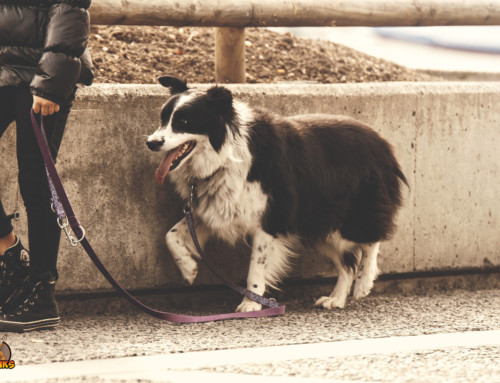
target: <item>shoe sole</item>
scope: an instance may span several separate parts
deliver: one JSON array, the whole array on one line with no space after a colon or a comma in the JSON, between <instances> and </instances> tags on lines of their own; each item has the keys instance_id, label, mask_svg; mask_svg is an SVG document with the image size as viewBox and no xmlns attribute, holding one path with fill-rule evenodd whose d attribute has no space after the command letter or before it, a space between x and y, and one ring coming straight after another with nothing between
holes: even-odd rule
<instances>
[{"instance_id":1,"label":"shoe sole","mask_svg":"<svg viewBox=\"0 0 500 383\"><path fill-rule=\"evenodd\" d=\"M58 317L56 318L51 318L34 321L29 322L25 322L5 321L0 320L0 331L23 332L27 332L29 331L47 329L57 327L60 323L60 318Z\"/></svg>"}]
</instances>

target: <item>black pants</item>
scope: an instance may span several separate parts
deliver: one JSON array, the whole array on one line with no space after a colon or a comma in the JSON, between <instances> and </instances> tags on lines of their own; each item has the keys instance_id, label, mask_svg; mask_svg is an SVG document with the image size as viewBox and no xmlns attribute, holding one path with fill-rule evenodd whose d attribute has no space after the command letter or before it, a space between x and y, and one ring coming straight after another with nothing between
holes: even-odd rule
<instances>
[{"instance_id":1,"label":"black pants","mask_svg":"<svg viewBox=\"0 0 500 383\"><path fill-rule=\"evenodd\" d=\"M19 186L26 210L28 221L29 249L31 258L30 274L37 278L45 279L51 276L57 278L57 260L60 238L60 229L56 221L56 216L51 209L50 193L43 161L32 126L30 114L33 98L27 86L25 87L0 87L0 139L11 122L15 121L17 130L17 158L19 173ZM54 159L56 158L62 139L67 120L74 97L72 97L60 106L60 111L50 116L44 117L44 123L51 152ZM10 220L6 216L5 212L0 199L0 237L7 235L13 230Z\"/></svg>"}]
</instances>

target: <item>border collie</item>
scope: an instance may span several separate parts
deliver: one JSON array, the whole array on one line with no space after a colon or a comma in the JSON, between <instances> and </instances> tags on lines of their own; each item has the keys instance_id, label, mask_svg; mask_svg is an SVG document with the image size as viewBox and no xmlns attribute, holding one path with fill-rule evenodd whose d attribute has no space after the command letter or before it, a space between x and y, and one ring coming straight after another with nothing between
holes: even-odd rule
<instances>
[{"instance_id":1,"label":"border collie","mask_svg":"<svg viewBox=\"0 0 500 383\"><path fill-rule=\"evenodd\" d=\"M380 241L389 239L395 228L393 219L402 202L400 187L407 182L389 144L367 125L346 116L328 115L302 115L290 117L280 117L268 111L254 108L234 99L229 89L216 85L206 90L189 89L185 80L167 76L159 79L160 83L171 90L171 96L162 108L160 128L147 138L147 145L151 150L166 152L155 174L158 183L162 185L167 175L182 198L190 199L190 185L196 184L197 196L193 210L201 247L212 234L231 244L248 238L252 248L247 284L248 289L260 295L264 294L267 287L275 287L289 269L291 258L305 245L330 258L338 270L338 280L332 293L317 300L316 305L330 308L343 308L354 280L353 297L359 299L369 294L378 272L377 259ZM197 275L197 254L189 234L186 220L182 219L166 235L166 243L184 278L191 284ZM245 298L236 310L242 312L262 309L261 305Z\"/></svg>"}]
</instances>

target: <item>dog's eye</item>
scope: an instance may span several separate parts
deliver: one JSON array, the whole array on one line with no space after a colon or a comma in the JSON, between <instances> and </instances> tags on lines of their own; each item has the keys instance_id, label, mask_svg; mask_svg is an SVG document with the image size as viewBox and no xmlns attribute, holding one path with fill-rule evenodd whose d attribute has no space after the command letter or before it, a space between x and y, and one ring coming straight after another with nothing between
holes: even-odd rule
<instances>
[{"instance_id":1,"label":"dog's eye","mask_svg":"<svg viewBox=\"0 0 500 383\"><path fill-rule=\"evenodd\" d=\"M181 116L182 115L178 115L174 117L173 126L173 130L175 130L186 131L190 129L190 122L187 117Z\"/></svg>"}]
</instances>

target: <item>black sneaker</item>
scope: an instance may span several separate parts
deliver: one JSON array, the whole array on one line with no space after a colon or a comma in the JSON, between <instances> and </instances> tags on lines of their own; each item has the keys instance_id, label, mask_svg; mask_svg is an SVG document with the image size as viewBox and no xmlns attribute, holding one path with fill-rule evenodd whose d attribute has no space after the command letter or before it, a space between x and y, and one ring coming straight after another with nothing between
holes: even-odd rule
<instances>
[{"instance_id":1,"label":"black sneaker","mask_svg":"<svg viewBox=\"0 0 500 383\"><path fill-rule=\"evenodd\" d=\"M6 301L22 284L25 278L28 276L30 259L29 253L23 246L18 237L17 236L15 245L6 250L3 256L0 256L0 309Z\"/></svg>"},{"instance_id":2,"label":"black sneaker","mask_svg":"<svg viewBox=\"0 0 500 383\"><path fill-rule=\"evenodd\" d=\"M60 321L57 304L54 296L55 280L43 281L34 281L28 276L22 285L6 302L0 313L0 332L7 331L21 332L51 328L58 326Z\"/></svg>"}]
</instances>

